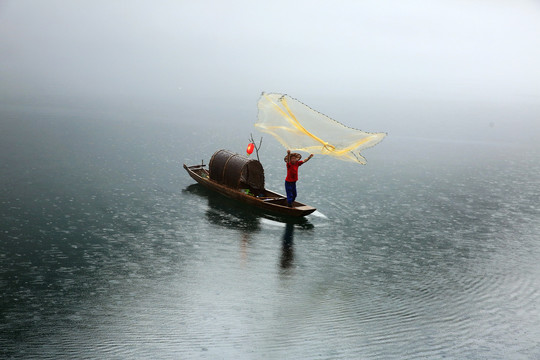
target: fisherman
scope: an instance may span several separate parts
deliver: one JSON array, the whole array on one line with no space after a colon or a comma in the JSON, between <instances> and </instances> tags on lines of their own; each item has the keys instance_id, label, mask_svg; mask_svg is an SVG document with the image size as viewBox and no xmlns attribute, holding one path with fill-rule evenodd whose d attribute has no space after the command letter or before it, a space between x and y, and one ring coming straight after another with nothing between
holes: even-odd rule
<instances>
[{"instance_id":1,"label":"fisherman","mask_svg":"<svg viewBox=\"0 0 540 360\"><path fill-rule=\"evenodd\" d=\"M285 181L285 186L287 197L287 203L288 207L292 207L292 205L297 196L296 183L298 179L298 167L310 160L314 156L311 153L305 161L301 161L301 155L298 153L293 153L289 150L287 150L287 154L284 160L285 160L287 168L287 175Z\"/></svg>"}]
</instances>

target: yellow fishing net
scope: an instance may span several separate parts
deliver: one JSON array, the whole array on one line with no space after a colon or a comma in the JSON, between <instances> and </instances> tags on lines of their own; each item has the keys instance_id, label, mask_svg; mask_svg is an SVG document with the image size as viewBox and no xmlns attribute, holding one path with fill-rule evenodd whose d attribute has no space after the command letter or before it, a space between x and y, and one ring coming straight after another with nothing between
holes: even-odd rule
<instances>
[{"instance_id":1,"label":"yellow fishing net","mask_svg":"<svg viewBox=\"0 0 540 360\"><path fill-rule=\"evenodd\" d=\"M258 103L258 122L254 125L262 131L272 135L287 149L303 151L316 154L330 155L342 160L353 161L362 164L366 164L366 160L359 152L378 144L386 135L386 133L369 133L348 127L314 110L297 100L286 95L274 93L262 93Z\"/></svg>"}]
</instances>

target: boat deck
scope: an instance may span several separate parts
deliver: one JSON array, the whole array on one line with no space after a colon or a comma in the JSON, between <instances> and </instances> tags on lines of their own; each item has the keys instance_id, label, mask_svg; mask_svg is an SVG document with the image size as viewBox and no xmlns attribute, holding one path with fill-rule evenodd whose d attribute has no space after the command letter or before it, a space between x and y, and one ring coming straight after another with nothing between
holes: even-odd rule
<instances>
[{"instance_id":1,"label":"boat deck","mask_svg":"<svg viewBox=\"0 0 540 360\"><path fill-rule=\"evenodd\" d=\"M244 189L235 189L219 183L211 179L209 172L203 165L188 166L184 164L183 166L191 177L203 186L216 191L230 198L238 200L257 207L266 211L287 216L299 217L308 215L316 210L314 207L295 201L292 207L287 206L287 200L285 196L281 194L265 189L257 195L250 194Z\"/></svg>"}]
</instances>

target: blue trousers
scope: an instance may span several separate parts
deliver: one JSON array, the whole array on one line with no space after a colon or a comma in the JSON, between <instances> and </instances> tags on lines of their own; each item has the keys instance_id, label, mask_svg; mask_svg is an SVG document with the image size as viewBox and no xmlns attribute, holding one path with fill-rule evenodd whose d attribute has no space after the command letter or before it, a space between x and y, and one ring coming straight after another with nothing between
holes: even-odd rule
<instances>
[{"instance_id":1,"label":"blue trousers","mask_svg":"<svg viewBox=\"0 0 540 360\"><path fill-rule=\"evenodd\" d=\"M292 204L296 198L297 197L296 182L291 182L285 181L285 186L287 197L287 201L289 205L293 205Z\"/></svg>"}]
</instances>

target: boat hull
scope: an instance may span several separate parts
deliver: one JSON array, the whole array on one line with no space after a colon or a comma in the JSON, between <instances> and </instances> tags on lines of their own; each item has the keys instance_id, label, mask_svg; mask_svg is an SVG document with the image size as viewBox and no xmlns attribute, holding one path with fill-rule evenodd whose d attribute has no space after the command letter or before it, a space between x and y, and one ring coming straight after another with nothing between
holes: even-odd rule
<instances>
[{"instance_id":1,"label":"boat hull","mask_svg":"<svg viewBox=\"0 0 540 360\"><path fill-rule=\"evenodd\" d=\"M188 166L184 164L184 168L192 178L200 184L227 197L256 207L270 213L293 217L302 217L311 214L317 209L296 201L288 208L286 198L284 195L265 189L261 196L256 196L250 195L238 189L234 189L218 183L210 178L207 170L202 165Z\"/></svg>"}]
</instances>

